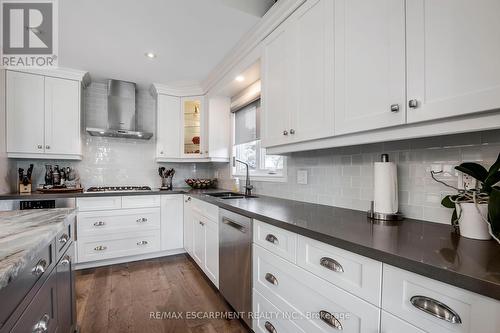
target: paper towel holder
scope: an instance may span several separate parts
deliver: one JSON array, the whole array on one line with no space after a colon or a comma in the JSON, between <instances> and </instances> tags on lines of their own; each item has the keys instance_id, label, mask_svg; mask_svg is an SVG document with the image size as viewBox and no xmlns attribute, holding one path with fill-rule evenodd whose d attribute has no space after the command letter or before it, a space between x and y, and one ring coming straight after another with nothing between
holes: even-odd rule
<instances>
[{"instance_id":1,"label":"paper towel holder","mask_svg":"<svg viewBox=\"0 0 500 333\"><path fill-rule=\"evenodd\" d=\"M374 212L374 201L371 201L371 207L368 212L367 214L369 219L380 221L400 221L404 219L404 215L403 214L399 212L395 213L382 213Z\"/></svg>"}]
</instances>

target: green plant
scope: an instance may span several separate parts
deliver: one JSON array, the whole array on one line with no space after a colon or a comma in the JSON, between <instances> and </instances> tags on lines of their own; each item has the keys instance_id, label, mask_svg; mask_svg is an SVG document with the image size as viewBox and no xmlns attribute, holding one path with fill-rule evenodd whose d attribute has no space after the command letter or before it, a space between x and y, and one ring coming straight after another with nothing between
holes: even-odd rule
<instances>
[{"instance_id":1,"label":"green plant","mask_svg":"<svg viewBox=\"0 0 500 333\"><path fill-rule=\"evenodd\" d=\"M456 227L459 219L456 209L456 204L469 202L479 204L488 203L488 221L490 224L490 228L497 242L500 237L500 187L494 185L500 181L500 153L497 160L488 170L481 165L476 163L470 162L463 163L455 167L455 169L468 175L476 179L480 188L476 189L458 189L443 182L438 180L434 177L435 173L431 172L433 179L443 184L456 190L458 194L449 195L444 198L441 203L443 206L454 210L451 219L452 225Z\"/></svg>"}]
</instances>

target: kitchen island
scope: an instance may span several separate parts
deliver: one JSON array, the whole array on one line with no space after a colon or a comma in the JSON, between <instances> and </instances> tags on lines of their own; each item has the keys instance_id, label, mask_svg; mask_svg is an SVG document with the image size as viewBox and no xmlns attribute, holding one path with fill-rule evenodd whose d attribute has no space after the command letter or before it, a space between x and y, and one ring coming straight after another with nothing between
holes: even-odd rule
<instances>
[{"instance_id":1,"label":"kitchen island","mask_svg":"<svg viewBox=\"0 0 500 333\"><path fill-rule=\"evenodd\" d=\"M75 325L74 309L74 283L72 263L73 255L73 238L76 213L74 209L44 209L0 212L0 298L2 302L0 309L0 332L23 332L45 327L47 332L69 332Z\"/></svg>"}]
</instances>

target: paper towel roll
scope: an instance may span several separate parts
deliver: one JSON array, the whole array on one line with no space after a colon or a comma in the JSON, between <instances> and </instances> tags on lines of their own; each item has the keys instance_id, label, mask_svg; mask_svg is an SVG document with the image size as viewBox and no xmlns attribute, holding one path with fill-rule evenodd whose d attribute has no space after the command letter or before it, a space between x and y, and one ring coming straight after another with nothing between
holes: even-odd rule
<instances>
[{"instance_id":1,"label":"paper towel roll","mask_svg":"<svg viewBox=\"0 0 500 333\"><path fill-rule=\"evenodd\" d=\"M397 171L397 165L393 162L375 162L374 167L374 212L378 213L393 214L398 212L398 194Z\"/></svg>"}]
</instances>

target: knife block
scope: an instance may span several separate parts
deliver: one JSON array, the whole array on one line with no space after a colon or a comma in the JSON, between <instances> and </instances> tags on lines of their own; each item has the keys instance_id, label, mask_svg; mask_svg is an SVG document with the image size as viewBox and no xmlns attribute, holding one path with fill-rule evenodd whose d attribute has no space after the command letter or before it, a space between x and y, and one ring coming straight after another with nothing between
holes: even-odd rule
<instances>
[{"instance_id":1,"label":"knife block","mask_svg":"<svg viewBox=\"0 0 500 333\"><path fill-rule=\"evenodd\" d=\"M32 189L32 184L30 183L26 185L22 184L24 183L19 183L19 192L20 194L24 194L31 193Z\"/></svg>"}]
</instances>

